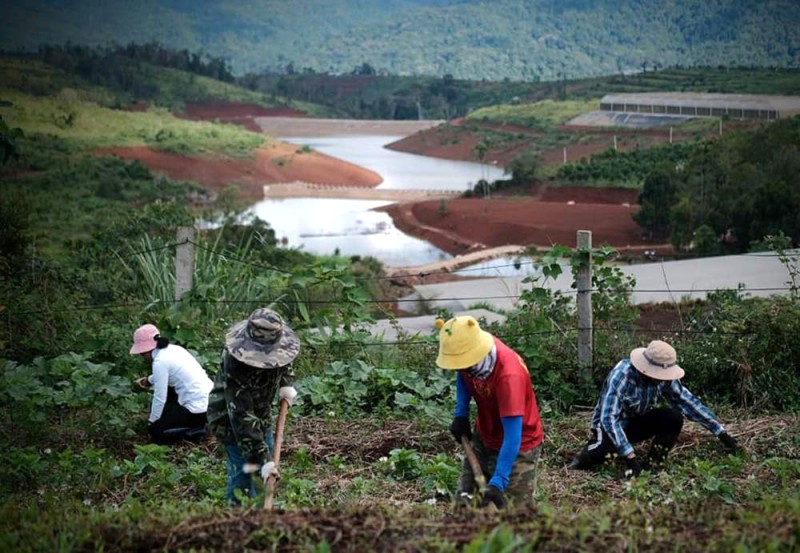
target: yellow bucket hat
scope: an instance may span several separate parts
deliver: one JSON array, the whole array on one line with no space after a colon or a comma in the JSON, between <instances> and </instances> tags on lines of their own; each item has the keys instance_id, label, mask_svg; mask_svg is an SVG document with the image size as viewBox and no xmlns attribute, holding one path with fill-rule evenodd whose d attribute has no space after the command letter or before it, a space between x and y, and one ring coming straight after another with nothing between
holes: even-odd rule
<instances>
[{"instance_id":1,"label":"yellow bucket hat","mask_svg":"<svg viewBox=\"0 0 800 553\"><path fill-rule=\"evenodd\" d=\"M439 330L439 352L436 362L440 368L455 370L464 369L476 364L489 354L494 344L494 339L491 334L481 329L476 319L471 316L461 316L452 318L445 322L441 319L436 319L436 326Z\"/></svg>"}]
</instances>

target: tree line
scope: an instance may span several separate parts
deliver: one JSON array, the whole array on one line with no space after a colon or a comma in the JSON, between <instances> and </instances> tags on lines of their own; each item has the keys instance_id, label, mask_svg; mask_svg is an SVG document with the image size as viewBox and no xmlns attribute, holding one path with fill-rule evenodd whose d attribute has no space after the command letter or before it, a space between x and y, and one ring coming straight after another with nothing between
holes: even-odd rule
<instances>
[{"instance_id":1,"label":"tree line","mask_svg":"<svg viewBox=\"0 0 800 553\"><path fill-rule=\"evenodd\" d=\"M138 99L150 99L158 94L158 88L141 77L142 69L141 64L147 64L175 69L196 75L203 76L225 82L231 83L235 80L227 60L198 52L191 52L185 49L175 51L155 41L141 44L131 43L125 46L116 44L92 47L83 45L68 43L61 45L42 45L34 53L12 53L17 57L33 58L72 74L78 75L93 84L129 94Z\"/></svg>"},{"instance_id":2,"label":"tree line","mask_svg":"<svg viewBox=\"0 0 800 553\"><path fill-rule=\"evenodd\" d=\"M718 139L704 141L692 150L686 160L678 162L662 161L647 174L639 200L642 207L634 218L653 240L667 239L679 250L693 249L700 255L746 252L759 247L766 236L784 234L794 247L800 244L800 116L791 119L781 120L755 131L731 133Z\"/></svg>"}]
</instances>

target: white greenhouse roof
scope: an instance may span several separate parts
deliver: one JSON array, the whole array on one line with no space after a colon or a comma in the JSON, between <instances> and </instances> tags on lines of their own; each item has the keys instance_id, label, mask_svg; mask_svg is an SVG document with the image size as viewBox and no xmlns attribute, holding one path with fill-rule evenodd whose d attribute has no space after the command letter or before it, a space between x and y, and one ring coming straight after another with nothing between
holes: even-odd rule
<instances>
[{"instance_id":1,"label":"white greenhouse roof","mask_svg":"<svg viewBox=\"0 0 800 553\"><path fill-rule=\"evenodd\" d=\"M744 94L659 92L657 93L640 93L608 94L601 99L602 104L666 105L711 108L723 108L749 110L774 110L786 115L800 112L800 96L749 95Z\"/></svg>"}]
</instances>

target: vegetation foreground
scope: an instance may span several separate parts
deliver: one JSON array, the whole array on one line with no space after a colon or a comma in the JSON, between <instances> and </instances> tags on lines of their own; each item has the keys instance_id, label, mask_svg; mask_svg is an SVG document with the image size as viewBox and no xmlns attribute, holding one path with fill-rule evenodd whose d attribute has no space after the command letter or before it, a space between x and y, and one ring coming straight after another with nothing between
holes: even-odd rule
<instances>
[{"instance_id":1,"label":"vegetation foreground","mask_svg":"<svg viewBox=\"0 0 800 553\"><path fill-rule=\"evenodd\" d=\"M270 550L275 551L792 551L800 548L800 377L800 266L783 231L796 227L760 228L752 238L779 255L789 271L784 297L748 298L746 289L710 292L707 301L635 308L628 299L635 286L603 261L614 258L612 248L578 252L558 245L538 261L542 270L503 325L485 325L526 358L545 425L545 449L540 465L536 507L499 513L452 506L462 453L446 430L453 407L453 375L435 368L434 336L402 337L392 344L370 335L368 326L392 299L380 263L371 259L314 256L281 246L267 223L242 218L240 209L223 195L214 206L191 203L202 193L196 185L156 176L140 163L91 156L91 149L129 141L185 153L246 155L264 139L217 123L196 126L156 111L145 116L117 112L112 127L91 125L97 112L76 93L64 93L58 101L7 91L19 117L2 126L0 289L0 367L0 548L4 551ZM304 342L296 367L300 397L291 410L275 510L266 514L257 500L235 510L224 503L225 464L216 443L167 447L145 443L147 394L133 393L133 379L146 371L142 361L127 354L134 327L151 320L172 340L190 349L211 374L217 369L224 331L258 305L279 309ZM745 450L732 457L695 424L685 429L665 471L624 481L619 461L592 473L567 471L565 465L584 442L590 406L608 369L622 355L652 338L669 339L679 351L689 385L707 400ZM594 265L593 300L594 363L588 372L578 372L575 359L575 312L570 296L550 292L538 279L556 276L566 258L574 269L591 258ZM174 300L175 228L201 221L219 223L197 234L193 288L179 301ZM789 122L784 170L779 175L795 175L797 122ZM646 309L656 310L653 327L641 324ZM44 114L52 124L37 127L31 113ZM780 206L796 215L791 197Z\"/></svg>"},{"instance_id":2,"label":"vegetation foreground","mask_svg":"<svg viewBox=\"0 0 800 553\"><path fill-rule=\"evenodd\" d=\"M266 513L258 502L242 510L222 507L218 499L224 483L224 463L210 446L165 447L137 444L122 451L96 450L29 451L13 465L3 467L28 481L16 504L4 504L2 550L65 550L333 551L650 551L791 551L800 545L798 522L800 515L800 420L795 416L767 416L752 418L742 416L728 426L746 449L742 455L726 456L703 430L693 425L685 431L664 472L621 481L622 463L595 473L568 471L563 465L580 444L587 421L583 415L546 421L546 452L539 469L538 507L499 513L452 506L445 491L454 489L459 452L442 426L423 426L411 420L369 418L350 422L334 418L295 418L290 423L286 453L274 511Z\"/></svg>"}]
</instances>

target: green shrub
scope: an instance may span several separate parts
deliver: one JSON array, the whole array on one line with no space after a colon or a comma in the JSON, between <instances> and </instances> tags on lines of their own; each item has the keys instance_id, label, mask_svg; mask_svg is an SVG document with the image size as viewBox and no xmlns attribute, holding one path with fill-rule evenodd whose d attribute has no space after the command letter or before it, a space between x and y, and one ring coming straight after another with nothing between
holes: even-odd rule
<instances>
[{"instance_id":1,"label":"green shrub","mask_svg":"<svg viewBox=\"0 0 800 553\"><path fill-rule=\"evenodd\" d=\"M788 298L745 299L738 295L723 292L713 295L708 306L693 314L685 334L676 336L674 343L687 369L686 381L695 389L735 404L762 410L795 410L800 408L800 343L796 338L800 329L800 303Z\"/></svg>"},{"instance_id":2,"label":"green shrub","mask_svg":"<svg viewBox=\"0 0 800 553\"><path fill-rule=\"evenodd\" d=\"M386 415L390 413L412 413L435 420L449 417L447 408L451 403L453 382L452 375L440 370L425 372L391 366L378 368L358 359L350 362L336 360L326 366L320 375L306 376L297 382L303 412L307 414L331 414L353 417L368 415Z\"/></svg>"}]
</instances>

